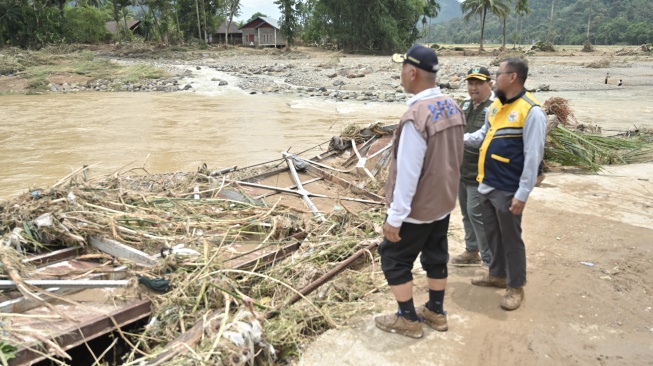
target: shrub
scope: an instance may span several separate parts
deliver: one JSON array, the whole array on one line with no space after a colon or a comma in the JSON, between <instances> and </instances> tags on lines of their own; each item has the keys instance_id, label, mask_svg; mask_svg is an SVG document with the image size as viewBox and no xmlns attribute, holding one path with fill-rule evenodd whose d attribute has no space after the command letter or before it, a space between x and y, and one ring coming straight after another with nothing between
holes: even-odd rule
<instances>
[{"instance_id":1,"label":"shrub","mask_svg":"<svg viewBox=\"0 0 653 366\"><path fill-rule=\"evenodd\" d=\"M105 15L102 10L91 7L77 6L79 7L70 8L66 10L66 20L63 32L67 42L80 43L100 43L106 38Z\"/></svg>"}]
</instances>

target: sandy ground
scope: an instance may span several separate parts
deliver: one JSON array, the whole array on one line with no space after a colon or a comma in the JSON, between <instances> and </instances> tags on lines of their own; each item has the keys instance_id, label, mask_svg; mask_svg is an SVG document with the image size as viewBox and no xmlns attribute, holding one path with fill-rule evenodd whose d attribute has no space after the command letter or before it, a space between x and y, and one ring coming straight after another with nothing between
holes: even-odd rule
<instances>
[{"instance_id":1,"label":"sandy ground","mask_svg":"<svg viewBox=\"0 0 653 366\"><path fill-rule=\"evenodd\" d=\"M524 216L523 227L528 259L528 278L525 301L517 311L505 312L498 306L504 290L472 286L470 280L476 267L451 267L445 302L449 323L449 332L439 333L425 326L425 337L418 340L384 332L375 328L372 315L357 317L340 329L329 331L307 348L299 364L304 365L548 365L653 365L653 163L610 168L598 175L547 174L544 184L531 195ZM460 213L457 209L452 215L450 253L454 255L464 250L463 233ZM418 305L427 300L427 288L424 274L416 264L415 300ZM386 311L396 311L396 304L385 286L374 300Z\"/></svg>"},{"instance_id":2,"label":"sandy ground","mask_svg":"<svg viewBox=\"0 0 653 366\"><path fill-rule=\"evenodd\" d=\"M444 308L449 312L449 332L439 333L425 326L425 338L416 340L380 331L374 326L373 315L367 314L354 318L343 328L329 331L305 349L300 365L574 365L653 365L653 164L636 165L609 167L599 175L582 175L566 173L548 173L543 185L531 195L524 214L523 227L528 259L528 281L525 301L519 310L507 312L498 307L504 290L472 286L470 280L477 267L451 267ZM570 50L547 56L541 55L531 60L532 75L528 78L531 86L549 84L553 90L598 90L607 70L581 67L585 63L607 59L613 60L608 88L615 87L615 73L634 85L645 86L652 83L650 57L614 57L611 49L602 49L599 53L585 54ZM451 219L450 255L456 255L464 250L462 219L457 207ZM493 56L469 57L445 54L442 58L456 71L474 63L487 64ZM386 285L372 298L383 312L396 312L396 304ZM416 262L415 302L422 305L428 298L425 276Z\"/></svg>"}]
</instances>

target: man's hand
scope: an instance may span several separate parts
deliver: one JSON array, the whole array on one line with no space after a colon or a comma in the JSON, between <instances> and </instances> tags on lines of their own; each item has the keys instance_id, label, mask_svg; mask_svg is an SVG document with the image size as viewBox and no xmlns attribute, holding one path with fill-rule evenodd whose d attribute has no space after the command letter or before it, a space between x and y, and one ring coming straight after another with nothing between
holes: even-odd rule
<instances>
[{"instance_id":1,"label":"man's hand","mask_svg":"<svg viewBox=\"0 0 653 366\"><path fill-rule=\"evenodd\" d=\"M391 225L386 221L383 226L383 232L384 236L388 241L393 242L398 242L402 239L399 235L400 227L395 227Z\"/></svg>"},{"instance_id":2,"label":"man's hand","mask_svg":"<svg viewBox=\"0 0 653 366\"><path fill-rule=\"evenodd\" d=\"M509 208L509 210L513 215L517 216L522 214L525 207L525 202L523 202L513 197L511 205Z\"/></svg>"}]
</instances>

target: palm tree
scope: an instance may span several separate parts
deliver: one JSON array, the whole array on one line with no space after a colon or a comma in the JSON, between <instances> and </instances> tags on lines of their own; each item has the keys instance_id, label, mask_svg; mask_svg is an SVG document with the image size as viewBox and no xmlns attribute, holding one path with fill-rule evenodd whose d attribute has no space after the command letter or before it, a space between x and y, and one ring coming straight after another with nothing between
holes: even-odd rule
<instances>
[{"instance_id":1,"label":"palm tree","mask_svg":"<svg viewBox=\"0 0 653 366\"><path fill-rule=\"evenodd\" d=\"M464 0L461 4L461 8L464 15L464 20L468 21L475 16L481 16L481 29L480 46L479 51L483 51L484 29L488 9L491 13L498 14L508 6L501 0Z\"/></svg>"},{"instance_id":2,"label":"palm tree","mask_svg":"<svg viewBox=\"0 0 653 366\"><path fill-rule=\"evenodd\" d=\"M507 18L509 14L510 16L510 7L505 3L497 3L497 7L495 11L493 11L494 14L501 18L503 22L502 39L502 43L501 50L505 50L506 40L506 28Z\"/></svg>"},{"instance_id":3,"label":"palm tree","mask_svg":"<svg viewBox=\"0 0 653 366\"><path fill-rule=\"evenodd\" d=\"M528 0L516 0L515 7L514 6L515 14L517 15L516 19L515 34L513 49L515 48L517 40L521 45L521 32L519 29L520 19L523 23L523 16L530 13L530 9L528 5Z\"/></svg>"},{"instance_id":4,"label":"palm tree","mask_svg":"<svg viewBox=\"0 0 653 366\"><path fill-rule=\"evenodd\" d=\"M427 38L430 42L430 37L431 19L437 17L441 10L441 5L435 0L424 0L424 6L422 22L422 30L426 27L427 20L429 24L428 29L428 34Z\"/></svg>"}]
</instances>

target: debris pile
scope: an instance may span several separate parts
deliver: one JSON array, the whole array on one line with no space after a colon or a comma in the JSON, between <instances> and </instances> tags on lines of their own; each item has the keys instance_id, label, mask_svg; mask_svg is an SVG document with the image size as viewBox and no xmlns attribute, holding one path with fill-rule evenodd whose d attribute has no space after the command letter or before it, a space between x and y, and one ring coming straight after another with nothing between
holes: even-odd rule
<instances>
[{"instance_id":1,"label":"debris pile","mask_svg":"<svg viewBox=\"0 0 653 366\"><path fill-rule=\"evenodd\" d=\"M549 168L558 165L573 166L592 171L599 171L602 165L613 164L624 164L653 162L653 148L646 130L635 129L638 133L627 133L610 137L601 135L601 127L594 125L580 123L574 115L566 99L558 97L552 97L545 102L543 107L548 117L547 134L547 142L545 146L545 163Z\"/></svg>"},{"instance_id":2,"label":"debris pile","mask_svg":"<svg viewBox=\"0 0 653 366\"><path fill-rule=\"evenodd\" d=\"M361 141L355 152L333 150L320 155L332 156L332 160L305 159L297 156L283 157L288 166L270 165L243 170L229 169L210 171L205 165L196 172L153 175L122 171L96 180L87 176L85 166L46 189L33 189L11 201L0 203L0 255L0 280L7 279L10 290L0 293L0 306L16 309L13 298L21 297L35 301L29 308L49 307L48 316L58 321L73 320L58 304L89 306L31 283L40 275L60 285L63 277L81 286L90 284L89 274L121 273L121 285L138 292L137 298L151 301L151 319L139 334L118 332L130 349L121 359L122 364L226 365L289 360L312 338L348 319L351 315L372 310L375 306L364 298L385 282L375 270L373 251L378 243L383 219L382 198L364 188L384 171L376 165L390 153L391 135L377 125L367 129L350 128L340 137L346 141ZM28 335L37 332L35 323L22 323L18 320L32 316L23 311L7 317L0 316L0 331L7 335L5 358L27 360L29 355L67 360L67 347ZM93 270L65 271L28 265L22 258L50 254L72 247L81 254L68 262L95 262ZM290 172L302 181L299 189L271 187L271 182L287 179ZM109 302L116 302L126 294L114 291ZM352 164L358 159L357 167L347 170L348 161ZM306 181L309 171L318 176ZM314 200L313 210L306 200ZM375 146L376 140L386 146Z\"/></svg>"}]
</instances>

